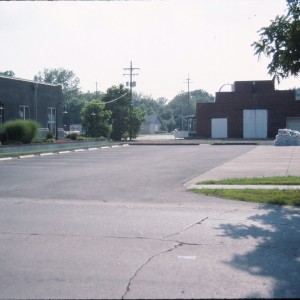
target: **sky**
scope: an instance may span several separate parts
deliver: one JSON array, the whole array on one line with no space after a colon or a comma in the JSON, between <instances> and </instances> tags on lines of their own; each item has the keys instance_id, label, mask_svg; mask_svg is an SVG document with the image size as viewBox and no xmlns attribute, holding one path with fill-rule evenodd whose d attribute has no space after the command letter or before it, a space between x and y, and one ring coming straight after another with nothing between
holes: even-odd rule
<instances>
[{"instance_id":1,"label":"sky","mask_svg":"<svg viewBox=\"0 0 300 300\"><path fill-rule=\"evenodd\" d=\"M97 90L104 92L111 86L126 83L129 79L124 68L129 68L131 61L137 75L133 77L136 84L135 91L154 98L164 97L170 100L179 93L198 89L202 89L213 95L223 86L223 90L228 90L234 81L247 80L271 80L266 68L271 59L262 56L259 60L250 44L259 39L258 29L268 26L275 16L284 14L286 9L286 0L159 0L137 1L128 1L0 1L0 71L12 70L18 78L33 80L34 75L46 68L62 68L73 71L80 80L80 88L84 92ZM291 89L300 86L299 78L290 77L275 85L277 89Z\"/></svg>"}]
</instances>

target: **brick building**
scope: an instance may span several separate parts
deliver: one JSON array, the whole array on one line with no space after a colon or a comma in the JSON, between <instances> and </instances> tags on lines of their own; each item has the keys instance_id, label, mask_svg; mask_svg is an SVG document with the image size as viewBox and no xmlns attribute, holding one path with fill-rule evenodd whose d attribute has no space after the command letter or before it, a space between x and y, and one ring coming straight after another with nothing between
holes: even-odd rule
<instances>
[{"instance_id":1,"label":"brick building","mask_svg":"<svg viewBox=\"0 0 300 300\"><path fill-rule=\"evenodd\" d=\"M40 126L39 131L39 138L44 138L49 130L56 136L56 132L59 138L64 136L63 125L63 104L62 85L55 85L46 83L27 80L11 77L0 76L0 125L9 120L22 119L27 120L33 120L38 122Z\"/></svg>"},{"instance_id":2,"label":"brick building","mask_svg":"<svg viewBox=\"0 0 300 300\"><path fill-rule=\"evenodd\" d=\"M300 100L296 100L296 95L295 90L275 90L273 81L267 80L265 81L236 81L232 86L232 92L217 92L215 102L209 103L197 103L196 110L196 120L197 136L207 138L253 138L257 139L274 138L278 132L278 129L285 128L300 130Z\"/></svg>"}]
</instances>

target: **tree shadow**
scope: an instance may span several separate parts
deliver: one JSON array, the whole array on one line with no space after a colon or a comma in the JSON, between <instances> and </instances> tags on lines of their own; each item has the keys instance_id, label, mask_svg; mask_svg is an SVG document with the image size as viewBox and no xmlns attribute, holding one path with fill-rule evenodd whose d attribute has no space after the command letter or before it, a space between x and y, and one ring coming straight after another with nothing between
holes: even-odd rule
<instances>
[{"instance_id":1,"label":"tree shadow","mask_svg":"<svg viewBox=\"0 0 300 300\"><path fill-rule=\"evenodd\" d=\"M256 224L247 225L247 223L242 225L222 224L220 226L224 233L223 236L229 236L234 239L247 239L251 238L256 240L257 244L253 250L243 255L235 254L230 261L225 262L233 267L253 275L264 276L272 279L275 283L272 290L272 298L300 298L300 211L298 208L270 205L261 205L257 208L266 212L265 214L257 214L248 218L249 221L254 221ZM260 297L255 292L248 298Z\"/></svg>"}]
</instances>

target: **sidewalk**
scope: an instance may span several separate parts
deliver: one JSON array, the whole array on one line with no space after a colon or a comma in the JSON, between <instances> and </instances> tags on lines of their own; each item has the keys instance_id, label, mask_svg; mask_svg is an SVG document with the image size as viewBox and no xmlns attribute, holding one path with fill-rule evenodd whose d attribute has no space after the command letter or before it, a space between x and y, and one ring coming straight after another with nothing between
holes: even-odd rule
<instances>
[{"instance_id":1,"label":"sidewalk","mask_svg":"<svg viewBox=\"0 0 300 300\"><path fill-rule=\"evenodd\" d=\"M274 186L258 185L249 185L245 186L239 185L197 185L196 183L207 180L218 180L230 178L261 177L284 176L292 175L295 176L300 176L300 147L294 146L277 147L273 146L257 146L256 148L230 161L203 174L184 184L187 189L216 188L228 188L232 189L241 188L270 189L274 188L281 189L300 189L300 186L294 186L278 185Z\"/></svg>"}]
</instances>

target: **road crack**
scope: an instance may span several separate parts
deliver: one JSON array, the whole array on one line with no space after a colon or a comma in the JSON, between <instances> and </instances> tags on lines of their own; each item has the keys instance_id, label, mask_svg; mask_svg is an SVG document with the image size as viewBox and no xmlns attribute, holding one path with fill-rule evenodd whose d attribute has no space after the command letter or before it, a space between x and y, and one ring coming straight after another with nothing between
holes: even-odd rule
<instances>
[{"instance_id":1,"label":"road crack","mask_svg":"<svg viewBox=\"0 0 300 300\"><path fill-rule=\"evenodd\" d=\"M124 299L129 292L130 292L130 288L134 279L135 279L138 273L148 264L155 258L161 255L172 251L181 246L183 246L183 243L179 242L172 247L166 250L159 253L153 255L137 269L129 280L127 285L126 290L121 299Z\"/></svg>"},{"instance_id":2,"label":"road crack","mask_svg":"<svg viewBox=\"0 0 300 300\"><path fill-rule=\"evenodd\" d=\"M163 237L163 239L165 239L179 234L186 231L195 226L198 225L202 224L202 222L203 222L209 218L210 217L206 217L201 220L197 222L192 224L185 228L175 233L173 233Z\"/></svg>"}]
</instances>

